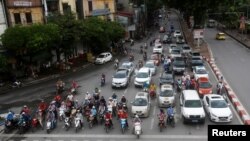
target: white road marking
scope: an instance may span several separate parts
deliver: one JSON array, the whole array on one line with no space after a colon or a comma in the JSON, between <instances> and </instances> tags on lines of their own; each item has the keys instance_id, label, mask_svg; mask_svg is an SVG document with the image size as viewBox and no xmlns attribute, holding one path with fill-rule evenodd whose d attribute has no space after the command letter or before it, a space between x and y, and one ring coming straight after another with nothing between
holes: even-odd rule
<instances>
[{"instance_id":1,"label":"white road marking","mask_svg":"<svg viewBox=\"0 0 250 141\"><path fill-rule=\"evenodd\" d=\"M116 135L98 134L61 134L25 134L23 135L15 134L11 137L22 138L24 137L29 138L66 138L64 139L73 138L81 138L98 139L103 139L101 140L110 139L133 139L136 137L133 135ZM145 135L147 134L143 135L142 134L141 138L148 139L182 139L189 140L198 139L202 139L206 140L207 139L207 135ZM3 134L0 136L5 137L11 136L8 134ZM47 141L52 141L50 140L44 140ZM84 141L86 141L85 139Z\"/></svg>"},{"instance_id":2,"label":"white road marking","mask_svg":"<svg viewBox=\"0 0 250 141\"><path fill-rule=\"evenodd\" d=\"M152 130L154 125L154 116L153 118L152 116L150 129ZM156 106L154 106L153 112L153 116L155 115L156 111Z\"/></svg>"}]
</instances>

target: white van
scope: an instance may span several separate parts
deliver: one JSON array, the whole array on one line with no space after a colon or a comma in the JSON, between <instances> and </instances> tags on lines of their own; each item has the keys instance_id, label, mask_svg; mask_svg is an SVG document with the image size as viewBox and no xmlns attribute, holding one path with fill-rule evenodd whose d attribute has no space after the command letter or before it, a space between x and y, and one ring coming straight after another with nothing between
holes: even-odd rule
<instances>
[{"instance_id":1,"label":"white van","mask_svg":"<svg viewBox=\"0 0 250 141\"><path fill-rule=\"evenodd\" d=\"M211 19L209 20L208 21L207 27L208 26L210 28L214 28L216 25L216 21L212 19Z\"/></svg>"},{"instance_id":2,"label":"white van","mask_svg":"<svg viewBox=\"0 0 250 141\"><path fill-rule=\"evenodd\" d=\"M142 68L138 71L134 80L134 83L135 87L143 87L143 85L145 82L149 82L150 85L151 80L151 76L152 76L151 72L149 68L144 67Z\"/></svg>"},{"instance_id":3,"label":"white van","mask_svg":"<svg viewBox=\"0 0 250 141\"><path fill-rule=\"evenodd\" d=\"M205 112L203 106L203 105L198 94L196 90L183 90L181 94L180 98L181 114L183 119L183 123L191 122L195 123L199 122L203 124L205 123Z\"/></svg>"}]
</instances>

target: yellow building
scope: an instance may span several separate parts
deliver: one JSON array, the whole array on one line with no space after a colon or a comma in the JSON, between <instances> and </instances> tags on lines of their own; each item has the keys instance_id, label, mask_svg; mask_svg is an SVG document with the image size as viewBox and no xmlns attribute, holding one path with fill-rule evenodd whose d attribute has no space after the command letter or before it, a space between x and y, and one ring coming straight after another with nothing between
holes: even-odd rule
<instances>
[{"instance_id":1,"label":"yellow building","mask_svg":"<svg viewBox=\"0 0 250 141\"><path fill-rule=\"evenodd\" d=\"M43 6L41 0L6 0L6 9L8 17L9 26L13 26L18 24L25 25L29 25L35 23L44 23L43 8Z\"/></svg>"},{"instance_id":2,"label":"yellow building","mask_svg":"<svg viewBox=\"0 0 250 141\"><path fill-rule=\"evenodd\" d=\"M90 17L92 16L96 16L100 17L104 19L113 21L115 20L116 6L116 0L83 0L83 8L84 18Z\"/></svg>"},{"instance_id":3,"label":"yellow building","mask_svg":"<svg viewBox=\"0 0 250 141\"><path fill-rule=\"evenodd\" d=\"M59 0L59 10L62 15L64 13L68 10L76 14L76 0Z\"/></svg>"}]
</instances>

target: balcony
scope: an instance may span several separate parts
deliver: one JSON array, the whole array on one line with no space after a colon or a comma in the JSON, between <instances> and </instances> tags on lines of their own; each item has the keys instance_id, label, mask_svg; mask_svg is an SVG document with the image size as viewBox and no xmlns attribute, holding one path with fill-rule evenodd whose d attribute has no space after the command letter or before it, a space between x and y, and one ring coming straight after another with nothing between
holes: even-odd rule
<instances>
[{"instance_id":1,"label":"balcony","mask_svg":"<svg viewBox=\"0 0 250 141\"><path fill-rule=\"evenodd\" d=\"M7 0L7 2L6 6L9 8L20 8L25 7L23 8L31 7L29 8L34 7L42 7L42 5L41 0Z\"/></svg>"}]
</instances>

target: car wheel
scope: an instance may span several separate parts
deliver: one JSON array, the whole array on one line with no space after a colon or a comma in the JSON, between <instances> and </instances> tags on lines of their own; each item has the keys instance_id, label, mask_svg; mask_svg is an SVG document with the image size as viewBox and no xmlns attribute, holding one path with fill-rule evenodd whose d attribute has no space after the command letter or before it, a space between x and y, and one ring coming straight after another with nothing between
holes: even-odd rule
<instances>
[{"instance_id":1,"label":"car wheel","mask_svg":"<svg viewBox=\"0 0 250 141\"><path fill-rule=\"evenodd\" d=\"M183 122L183 124L186 124L187 122L184 116L182 116Z\"/></svg>"}]
</instances>

